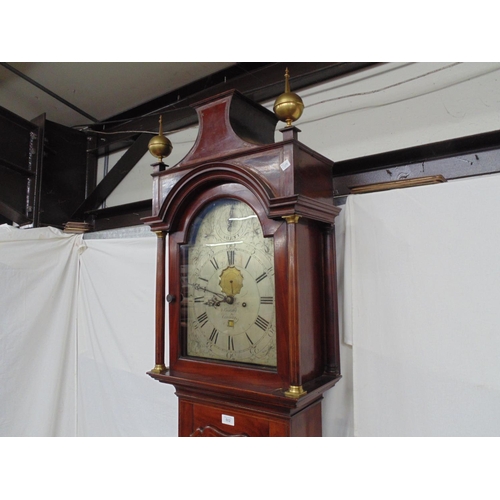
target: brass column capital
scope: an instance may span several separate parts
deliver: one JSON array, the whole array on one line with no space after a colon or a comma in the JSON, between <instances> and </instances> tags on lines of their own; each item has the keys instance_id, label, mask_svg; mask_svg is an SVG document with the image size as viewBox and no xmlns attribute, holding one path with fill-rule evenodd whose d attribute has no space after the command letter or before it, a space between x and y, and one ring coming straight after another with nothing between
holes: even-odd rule
<instances>
[{"instance_id":1,"label":"brass column capital","mask_svg":"<svg viewBox=\"0 0 500 500\"><path fill-rule=\"evenodd\" d=\"M292 215L286 216L281 217L289 224L297 224L301 216L296 214Z\"/></svg>"}]
</instances>

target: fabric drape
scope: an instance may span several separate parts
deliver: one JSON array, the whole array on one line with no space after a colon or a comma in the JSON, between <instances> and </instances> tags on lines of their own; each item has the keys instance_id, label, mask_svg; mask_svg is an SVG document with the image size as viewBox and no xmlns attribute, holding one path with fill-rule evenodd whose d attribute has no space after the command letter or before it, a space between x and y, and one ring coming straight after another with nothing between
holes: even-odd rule
<instances>
[{"instance_id":1,"label":"fabric drape","mask_svg":"<svg viewBox=\"0 0 500 500\"><path fill-rule=\"evenodd\" d=\"M83 245L82 236L66 235L55 229L47 228L21 230L2 224L0 233L0 434L11 436L74 436L76 429L76 305L76 294L78 278L78 261Z\"/></svg>"},{"instance_id":2,"label":"fabric drape","mask_svg":"<svg viewBox=\"0 0 500 500\"><path fill-rule=\"evenodd\" d=\"M500 306L500 226L498 220L500 176L491 175L430 186L353 196L349 197L346 208L346 271L350 276L345 298L346 336L353 345L353 380L355 436L500 436Z\"/></svg>"}]
</instances>

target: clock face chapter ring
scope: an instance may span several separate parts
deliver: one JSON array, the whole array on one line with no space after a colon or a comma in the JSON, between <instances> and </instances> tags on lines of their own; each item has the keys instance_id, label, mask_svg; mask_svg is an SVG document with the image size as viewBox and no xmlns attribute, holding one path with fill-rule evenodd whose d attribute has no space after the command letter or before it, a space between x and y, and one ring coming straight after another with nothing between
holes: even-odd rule
<instances>
[{"instance_id":1,"label":"clock face chapter ring","mask_svg":"<svg viewBox=\"0 0 500 500\"><path fill-rule=\"evenodd\" d=\"M276 367L276 330L274 270L274 250L272 238L265 238L257 216L250 206L236 199L222 198L206 205L192 223L187 244L182 245L181 260L183 287L185 291L185 303L181 310L181 329L185 339L186 350L185 354L189 357L270 367Z\"/></svg>"}]
</instances>

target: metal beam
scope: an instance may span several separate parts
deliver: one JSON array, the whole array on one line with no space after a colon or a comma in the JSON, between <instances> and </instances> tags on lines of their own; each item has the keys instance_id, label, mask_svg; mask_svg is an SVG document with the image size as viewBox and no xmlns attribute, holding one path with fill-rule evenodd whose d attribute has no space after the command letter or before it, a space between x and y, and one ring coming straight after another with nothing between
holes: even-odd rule
<instances>
[{"instance_id":1,"label":"metal beam","mask_svg":"<svg viewBox=\"0 0 500 500\"><path fill-rule=\"evenodd\" d=\"M345 204L345 197L351 193L354 187L370 185L404 180L409 181L430 176L441 176L447 180L491 174L500 172L500 131L494 131L433 143L347 160L336 162L333 170L336 204Z\"/></svg>"},{"instance_id":2,"label":"metal beam","mask_svg":"<svg viewBox=\"0 0 500 500\"><path fill-rule=\"evenodd\" d=\"M8 204L0 200L0 215L9 221L14 222L20 226L28 224L33 221L27 217Z\"/></svg>"},{"instance_id":3,"label":"metal beam","mask_svg":"<svg viewBox=\"0 0 500 500\"><path fill-rule=\"evenodd\" d=\"M152 199L145 200L93 211L86 213L93 219L93 230L98 231L134 226L143 224L141 219L151 215L152 207Z\"/></svg>"},{"instance_id":4,"label":"metal beam","mask_svg":"<svg viewBox=\"0 0 500 500\"><path fill-rule=\"evenodd\" d=\"M147 134L141 134L115 165L101 181L74 213L70 220L83 220L87 212L97 209L120 183L124 178L144 155L148 150L148 145L151 135Z\"/></svg>"},{"instance_id":5,"label":"metal beam","mask_svg":"<svg viewBox=\"0 0 500 500\"><path fill-rule=\"evenodd\" d=\"M336 162L334 175L344 175L377 170L421 162L432 161L444 158L454 157L471 153L495 149L500 148L500 131L492 131L483 133L415 146L397 150Z\"/></svg>"}]
</instances>

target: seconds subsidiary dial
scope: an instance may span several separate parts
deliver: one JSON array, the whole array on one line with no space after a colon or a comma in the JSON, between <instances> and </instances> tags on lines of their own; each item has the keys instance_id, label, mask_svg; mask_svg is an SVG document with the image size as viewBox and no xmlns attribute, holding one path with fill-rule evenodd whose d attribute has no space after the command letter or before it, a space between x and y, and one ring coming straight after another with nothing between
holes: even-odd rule
<instances>
[{"instance_id":1,"label":"seconds subsidiary dial","mask_svg":"<svg viewBox=\"0 0 500 500\"><path fill-rule=\"evenodd\" d=\"M185 336L186 354L189 356L272 367L276 367L275 289L274 284L274 251L272 240L264 237L260 223L254 211L247 204L235 199L220 199L206 206L196 219L190 231L190 241L183 248L183 274L184 306L181 310L181 322Z\"/></svg>"}]
</instances>

